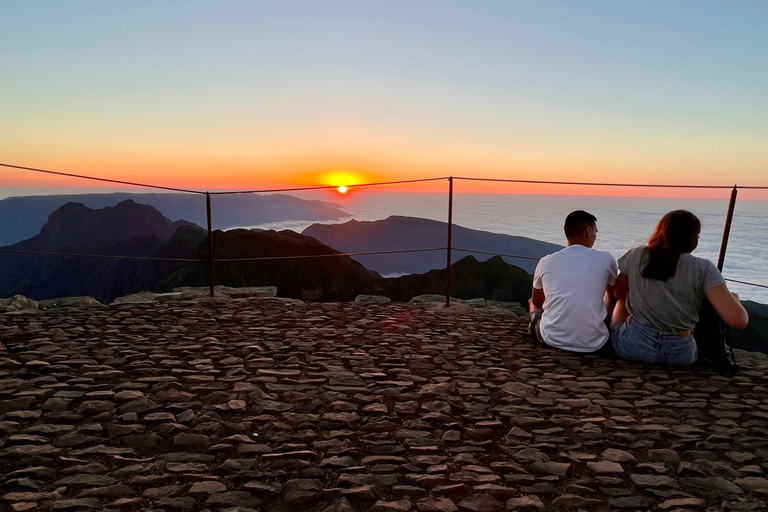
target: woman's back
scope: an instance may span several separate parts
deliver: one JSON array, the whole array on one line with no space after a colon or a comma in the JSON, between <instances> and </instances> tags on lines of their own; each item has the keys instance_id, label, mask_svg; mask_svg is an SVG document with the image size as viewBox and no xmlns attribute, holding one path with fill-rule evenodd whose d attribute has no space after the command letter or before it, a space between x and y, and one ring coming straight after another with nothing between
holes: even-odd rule
<instances>
[{"instance_id":1,"label":"woman's back","mask_svg":"<svg viewBox=\"0 0 768 512\"><path fill-rule=\"evenodd\" d=\"M698 318L698 312L705 293L712 288L725 283L723 277L711 261L693 256L687 253L680 256L673 276L665 280L644 278L642 274L650 255L648 247L639 247L629 251L618 260L620 271L627 276L629 287L627 302L627 309L633 318L664 333L676 333L693 330Z\"/></svg>"}]
</instances>

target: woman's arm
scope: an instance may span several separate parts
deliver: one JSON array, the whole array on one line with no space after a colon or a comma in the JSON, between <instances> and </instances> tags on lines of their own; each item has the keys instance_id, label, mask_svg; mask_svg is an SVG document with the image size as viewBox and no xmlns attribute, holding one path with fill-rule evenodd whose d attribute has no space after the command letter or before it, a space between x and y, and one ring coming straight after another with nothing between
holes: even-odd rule
<instances>
[{"instance_id":1,"label":"woman's arm","mask_svg":"<svg viewBox=\"0 0 768 512\"><path fill-rule=\"evenodd\" d=\"M629 287L628 283L628 279L626 274L619 274L614 290L614 297L618 300L626 299L628 292Z\"/></svg>"},{"instance_id":2,"label":"woman's arm","mask_svg":"<svg viewBox=\"0 0 768 512\"><path fill-rule=\"evenodd\" d=\"M747 312L735 295L730 292L725 284L721 284L710 289L705 293L706 298L708 299L723 321L730 326L739 329L745 328L748 324L749 317Z\"/></svg>"}]
</instances>

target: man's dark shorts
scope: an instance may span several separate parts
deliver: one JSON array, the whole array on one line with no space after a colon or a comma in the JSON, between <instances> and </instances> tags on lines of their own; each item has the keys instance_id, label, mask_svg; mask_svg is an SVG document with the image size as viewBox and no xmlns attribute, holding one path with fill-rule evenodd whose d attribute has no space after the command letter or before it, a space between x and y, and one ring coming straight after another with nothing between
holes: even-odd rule
<instances>
[{"instance_id":1,"label":"man's dark shorts","mask_svg":"<svg viewBox=\"0 0 768 512\"><path fill-rule=\"evenodd\" d=\"M549 346L543 339L540 325L543 312L541 309L530 313L530 320L528 329L528 333L538 342L545 346ZM584 353L576 352L572 352L573 354L580 355L594 354L603 357L613 357L614 355L610 339L609 339L603 347L594 352L588 352Z\"/></svg>"},{"instance_id":2,"label":"man's dark shorts","mask_svg":"<svg viewBox=\"0 0 768 512\"><path fill-rule=\"evenodd\" d=\"M545 345L541 332L540 325L543 312L542 310L537 310L530 313L530 320L528 329L528 333L537 341Z\"/></svg>"}]
</instances>

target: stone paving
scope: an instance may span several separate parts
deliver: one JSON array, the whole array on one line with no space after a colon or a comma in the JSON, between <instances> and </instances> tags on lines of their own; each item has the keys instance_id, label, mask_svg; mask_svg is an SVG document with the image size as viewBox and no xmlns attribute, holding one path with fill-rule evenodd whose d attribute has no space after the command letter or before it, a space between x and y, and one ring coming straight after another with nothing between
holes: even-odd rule
<instances>
[{"instance_id":1,"label":"stone paving","mask_svg":"<svg viewBox=\"0 0 768 512\"><path fill-rule=\"evenodd\" d=\"M768 398L765 359L752 358L736 377L724 377L708 371L645 366L591 356L576 356L535 345L524 333L524 321L509 313L459 306L448 309L409 304L312 304L282 299L211 299L0 314L0 445L0 510L329 511L405 512L585 510L763 510L768 497Z\"/></svg>"}]
</instances>

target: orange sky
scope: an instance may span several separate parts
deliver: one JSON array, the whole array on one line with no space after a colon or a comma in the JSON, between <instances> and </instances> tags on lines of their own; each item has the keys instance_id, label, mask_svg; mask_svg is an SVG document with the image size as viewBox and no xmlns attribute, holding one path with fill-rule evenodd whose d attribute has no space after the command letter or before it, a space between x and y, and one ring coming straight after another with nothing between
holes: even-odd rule
<instances>
[{"instance_id":1,"label":"orange sky","mask_svg":"<svg viewBox=\"0 0 768 512\"><path fill-rule=\"evenodd\" d=\"M646 172L642 165L628 165L621 174L586 162L533 161L512 162L508 168L486 156L486 171L468 170L459 154L453 155L453 165L432 165L423 155L412 159L410 168L393 156L390 163L373 160L349 166L334 166L332 162L315 163L304 157L285 164L276 158L266 158L254 164L253 158L231 156L215 165L209 160L196 160L192 155L137 154L132 157L128 155L63 155L40 157L22 162L7 162L78 174L164 186L204 190L269 189L332 185L336 186L450 176L532 180L675 184L730 185L739 177L716 172L681 172L670 168L667 173ZM714 198L727 198L730 190L673 189L475 182L455 180L454 193L505 193ZM115 189L115 185L74 178L67 178L0 167L0 184L6 195L12 195L15 187L50 189ZM429 183L405 184L375 187L376 191L417 192L447 192L447 182L438 181ZM768 192L741 189L738 197L745 199L768 199ZM481 159L483 155L470 155L470 159ZM137 192L148 190L133 187ZM760 182L754 178L749 184Z\"/></svg>"},{"instance_id":2,"label":"orange sky","mask_svg":"<svg viewBox=\"0 0 768 512\"><path fill-rule=\"evenodd\" d=\"M439 177L438 173L419 175L374 173L349 170L316 171L289 176L282 180L275 176L270 179L255 179L245 171L239 174L227 173L214 182L206 172L191 173L187 172L160 173L144 172L107 173L87 172L76 169L77 174L102 177L156 185L197 190L278 189L300 187L329 186L350 186L349 194L362 194L368 191L383 192L448 193L447 180L418 183L382 185L370 188L353 186L362 184ZM591 186L489 182L460 180L461 174L454 180L454 193L489 193L651 197L711 198L728 200L730 189L701 189ZM118 189L139 192L150 192L154 190L140 187L129 187L75 178L61 177L10 169L0 168L4 195L13 195L13 188L22 187L27 191L38 188L49 193L59 188L64 194L76 190L98 192ZM768 191L740 189L738 199L768 200ZM559 174L559 180L570 181L583 179L579 174ZM518 179L514 174L490 173L487 177L496 177L500 179ZM631 183L651 183L645 180L638 179ZM665 182L659 181L653 183L676 183L672 180ZM540 179L534 175L529 175L528 179ZM336 195L335 191L329 191L332 197Z\"/></svg>"}]
</instances>

